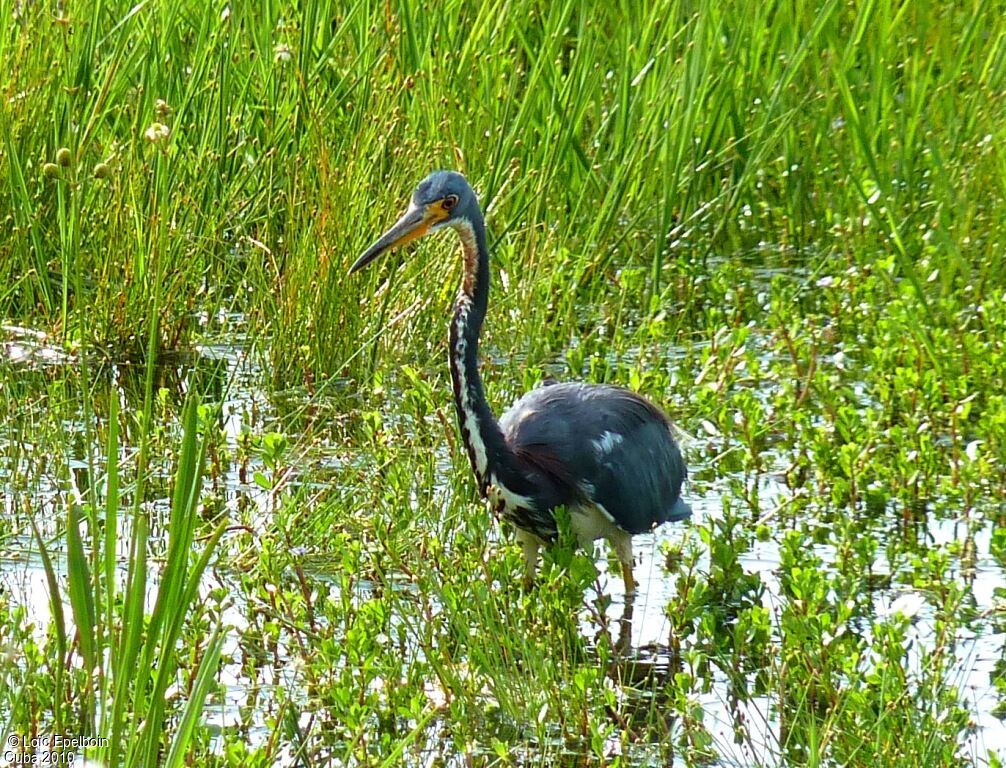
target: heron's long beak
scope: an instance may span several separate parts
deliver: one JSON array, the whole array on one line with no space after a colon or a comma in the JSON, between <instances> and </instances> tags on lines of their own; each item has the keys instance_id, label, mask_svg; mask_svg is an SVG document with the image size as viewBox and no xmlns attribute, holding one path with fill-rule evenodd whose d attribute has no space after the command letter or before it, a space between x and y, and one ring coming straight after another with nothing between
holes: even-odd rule
<instances>
[{"instance_id":1,"label":"heron's long beak","mask_svg":"<svg viewBox=\"0 0 1006 768\"><path fill-rule=\"evenodd\" d=\"M412 242L427 233L436 220L428 215L425 209L413 204L390 229L386 232L365 251L349 269L349 275L357 272L388 250Z\"/></svg>"}]
</instances>

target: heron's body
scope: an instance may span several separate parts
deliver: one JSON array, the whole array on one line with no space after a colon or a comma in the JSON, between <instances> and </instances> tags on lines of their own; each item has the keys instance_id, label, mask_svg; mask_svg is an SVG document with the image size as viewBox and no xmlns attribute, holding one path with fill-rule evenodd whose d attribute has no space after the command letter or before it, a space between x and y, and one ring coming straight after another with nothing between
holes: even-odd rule
<instances>
[{"instance_id":1,"label":"heron's body","mask_svg":"<svg viewBox=\"0 0 1006 768\"><path fill-rule=\"evenodd\" d=\"M525 395L497 422L485 397L478 364L479 336L488 305L489 265L484 220L473 191L460 174L438 171L419 184L408 213L357 260L355 271L389 248L446 225L455 228L461 239L464 262L463 276L450 329L450 366L459 427L481 493L492 501L497 511L517 528L529 579L534 577L539 547L553 541L558 533L554 510L561 505L570 511L571 528L582 547L601 537L610 540L622 565L627 594L633 593L631 535L647 532L662 523L687 518L691 511L679 495L687 471L667 416L656 406L630 390L614 386L573 383L544 385Z\"/></svg>"}]
</instances>

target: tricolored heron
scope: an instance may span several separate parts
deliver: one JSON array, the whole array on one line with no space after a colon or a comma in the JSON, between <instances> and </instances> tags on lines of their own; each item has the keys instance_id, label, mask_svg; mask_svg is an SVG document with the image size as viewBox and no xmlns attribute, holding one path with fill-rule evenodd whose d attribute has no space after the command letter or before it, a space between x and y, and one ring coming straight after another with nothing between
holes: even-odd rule
<instances>
[{"instance_id":1,"label":"tricolored heron","mask_svg":"<svg viewBox=\"0 0 1006 768\"><path fill-rule=\"evenodd\" d=\"M464 269L450 330L450 368L459 427L481 494L494 502L497 511L515 526L525 562L527 582L533 582L540 548L558 537L554 510L561 505L570 511L571 528L581 546L588 549L597 538L609 539L621 564L627 599L635 595L631 535L647 532L664 522L684 520L692 513L679 494L687 472L668 417L660 408L634 392L617 386L577 383L545 384L523 396L497 421L487 401L478 366L479 335L488 306L490 267L484 218L473 189L460 173L439 170L426 177L416 188L409 207L399 220L363 253L350 269L352 275L386 251L448 226L460 236Z\"/></svg>"}]
</instances>

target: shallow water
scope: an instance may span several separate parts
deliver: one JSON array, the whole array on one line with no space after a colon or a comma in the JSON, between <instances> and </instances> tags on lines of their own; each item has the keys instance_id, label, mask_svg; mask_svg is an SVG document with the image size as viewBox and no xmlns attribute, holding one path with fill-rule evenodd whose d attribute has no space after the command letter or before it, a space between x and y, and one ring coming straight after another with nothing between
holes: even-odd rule
<instances>
[{"instance_id":1,"label":"shallow water","mask_svg":"<svg viewBox=\"0 0 1006 768\"><path fill-rule=\"evenodd\" d=\"M22 606L39 642L43 641L51 614L45 574L30 536L21 528L25 508L33 509L49 537L66 495L80 491L39 465L47 455L31 433L31 419L14 417L0 432L0 488L8 522L0 556L0 587L12 605ZM208 700L202 721L219 735L241 724L249 744L265 744L271 737L270 723L279 690L295 702L306 683L298 664L287 664L290 636L285 634L250 678L241 660L246 654L252 596L244 591L238 572L224 566L207 574L203 595L222 589L228 596L222 618L230 627L219 681L224 691ZM665 548L677 548L694 527L722 515L722 499L732 493L729 475L720 473L708 456L716 452L715 438L708 439L704 455L691 461L695 478L686 494L695 514L691 524L666 525L653 534L634 538L639 586L631 628L631 654L645 673L666 677L671 666L667 607L674 597L675 581L664 569ZM783 765L776 703L762 695L736 703L726 676L714 669L712 687L700 698L705 726L714 738L718 765ZM1006 744L1006 725L991 713L1000 700L990 678L1006 641L988 620L956 637L957 686L976 726L959 753L979 766ZM239 344L221 343L200 347L197 367L176 371L179 383L211 370L219 379L223 413L221 429L229 449L236 454L246 433L263 433L279 423L269 395L259 387L261 376ZM74 359L45 349L44 339L24 329L8 330L0 367L0 382L34 380L40 388L63 375L73 376ZM909 671L916 667L921 650L934 646L937 617L925 594L901 586L877 589L871 594L877 617L898 609L912 619ZM269 528L275 497L247 478L268 468L255 456L241 472L233 465L213 481L229 509L250 504L252 526L261 532ZM990 616L998 607L996 590L1006 589L1006 572L989 554L991 531L986 525L974 533L978 564L971 587L976 614ZM762 604L772 612L784 600L779 585L780 547L774 539L756 540L740 558L745 572L759 575L765 590ZM448 736L449 723L434 719L402 760L411 765L468 765ZM323 486L332 470L345 466L345 448L322 442L311 445L309 458L289 481L299 487ZM932 546L967 540L965 526L929 515L923 533ZM600 591L614 598L606 613L613 628L624 611L621 578L608 579L605 557L597 557ZM771 511L786 503L792 492L768 473L758 481L761 508ZM323 569L304 570L312 589L338 596L339 584ZM66 434L86 441L80 404L65 406ZM89 484L88 469L79 441L67 459L72 479ZM560 762L570 746L529 743L525 761L542 764L533 757L543 750ZM627 762L646 766L656 753L645 744L633 744ZM356 605L369 600L369 582L359 580L351 599ZM446 474L452 462L447 446L442 444L435 461ZM814 549L828 567L836 555L828 544ZM589 637L598 628L585 607L582 628ZM883 575L888 568L882 542L874 570ZM432 678L426 689L432 703L444 694ZM55 547L54 565L65 578L65 561ZM319 714L304 710L298 718L304 728ZM167 508L167 498L151 500L150 509ZM290 751L277 765L297 765ZM408 656L421 656L422 648L405 649ZM588 590L585 603L592 604L599 596ZM738 722L742 721L745 737L738 743ZM156 582L151 584L147 602L152 602ZM452 491L446 486L435 491L446 496ZM153 530L155 544L165 531ZM404 577L401 589L413 589Z\"/></svg>"}]
</instances>

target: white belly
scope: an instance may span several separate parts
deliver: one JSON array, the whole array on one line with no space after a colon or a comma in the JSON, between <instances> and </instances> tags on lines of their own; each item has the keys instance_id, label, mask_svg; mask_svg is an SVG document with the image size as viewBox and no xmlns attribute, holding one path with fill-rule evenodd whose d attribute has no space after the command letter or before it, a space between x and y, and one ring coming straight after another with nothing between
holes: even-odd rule
<instances>
[{"instance_id":1,"label":"white belly","mask_svg":"<svg viewBox=\"0 0 1006 768\"><path fill-rule=\"evenodd\" d=\"M586 505L571 508L570 526L580 546L588 549L592 542L602 538L611 539L621 532L615 525L611 516L601 507L597 505Z\"/></svg>"}]
</instances>

